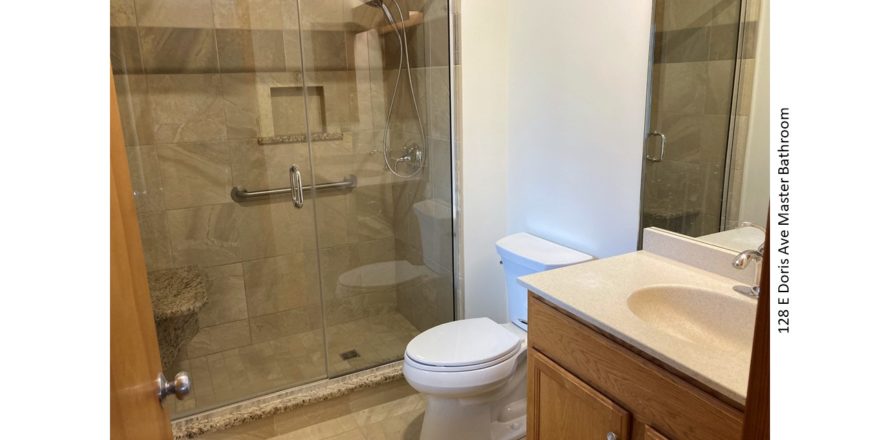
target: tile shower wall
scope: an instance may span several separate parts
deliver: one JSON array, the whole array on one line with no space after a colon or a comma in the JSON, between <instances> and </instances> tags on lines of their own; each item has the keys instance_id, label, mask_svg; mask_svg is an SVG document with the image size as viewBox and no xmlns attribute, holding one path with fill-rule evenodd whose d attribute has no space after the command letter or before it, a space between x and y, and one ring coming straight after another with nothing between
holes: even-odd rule
<instances>
[{"instance_id":1,"label":"tile shower wall","mask_svg":"<svg viewBox=\"0 0 880 440\"><path fill-rule=\"evenodd\" d=\"M371 29L384 24L377 9L341 1L297 0L111 0L111 59L117 84L146 259L149 271L197 264L207 278L208 302L199 313L200 331L179 354L175 368L190 370L194 378L194 399L176 403L175 414L180 415L331 375L336 375L400 358L405 344L419 329L452 319L452 274L425 274L414 282L374 289L347 285L352 271L371 263L404 260L422 268L420 232L411 204L429 197L450 200L448 63L446 57L446 2L400 2L403 10L423 11L425 23L408 29L416 94L430 139L428 170L416 179L393 179L382 167L382 133L397 65L397 42L392 32L381 36ZM356 191L307 197L305 208L297 210L283 197L238 205L228 195L233 184L252 189L289 186L287 166L299 164L305 183L339 180L350 174L359 177ZM396 146L401 138L417 133L407 91L402 88L391 136ZM278 136L296 135L305 141L306 117L313 138L311 164L307 142L290 142ZM345 361L338 355L354 348L363 356Z\"/></svg>"},{"instance_id":2,"label":"tile shower wall","mask_svg":"<svg viewBox=\"0 0 880 440\"><path fill-rule=\"evenodd\" d=\"M657 226L695 236L718 232L720 223L729 125L740 14L740 0L658 0L656 4L651 124L653 129L664 133L668 140L664 161L658 163L646 161L645 226ZM747 48L755 33L754 21L748 21L744 28ZM754 51L746 49L743 69L748 69L748 61L754 58Z\"/></svg>"}]
</instances>

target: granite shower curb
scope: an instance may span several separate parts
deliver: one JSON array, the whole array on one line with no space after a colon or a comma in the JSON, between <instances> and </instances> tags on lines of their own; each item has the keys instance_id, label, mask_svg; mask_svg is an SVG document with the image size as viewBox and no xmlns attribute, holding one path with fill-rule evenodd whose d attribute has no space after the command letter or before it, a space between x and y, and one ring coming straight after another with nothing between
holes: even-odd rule
<instances>
[{"instance_id":1,"label":"granite shower curb","mask_svg":"<svg viewBox=\"0 0 880 440\"><path fill-rule=\"evenodd\" d=\"M231 428L247 422L254 421L300 407L342 396L357 390L368 388L393 381L402 378L402 360L351 374L339 378L327 379L237 403L224 407L172 421L172 430L175 440L195 438L200 435Z\"/></svg>"}]
</instances>

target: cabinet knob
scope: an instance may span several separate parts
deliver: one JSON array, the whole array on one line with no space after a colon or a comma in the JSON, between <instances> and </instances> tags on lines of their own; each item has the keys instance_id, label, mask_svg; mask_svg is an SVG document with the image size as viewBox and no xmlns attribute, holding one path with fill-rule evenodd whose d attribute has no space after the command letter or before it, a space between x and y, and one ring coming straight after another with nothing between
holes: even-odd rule
<instances>
[{"instance_id":1,"label":"cabinet knob","mask_svg":"<svg viewBox=\"0 0 880 440\"><path fill-rule=\"evenodd\" d=\"M608 432L606 436L606 440L617 440L617 435L613 432Z\"/></svg>"}]
</instances>

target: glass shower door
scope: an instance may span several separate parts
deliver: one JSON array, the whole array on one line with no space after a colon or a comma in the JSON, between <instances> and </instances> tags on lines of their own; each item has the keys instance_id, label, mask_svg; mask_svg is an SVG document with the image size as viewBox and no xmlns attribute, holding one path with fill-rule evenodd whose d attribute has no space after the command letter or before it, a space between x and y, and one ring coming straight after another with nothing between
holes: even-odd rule
<instances>
[{"instance_id":1,"label":"glass shower door","mask_svg":"<svg viewBox=\"0 0 880 440\"><path fill-rule=\"evenodd\" d=\"M736 62L741 0L667 0L655 2L653 54L650 103L645 152L642 200L642 227L654 226L691 236L699 236L720 231L728 147L728 136Z\"/></svg>"},{"instance_id":2,"label":"glass shower door","mask_svg":"<svg viewBox=\"0 0 880 440\"><path fill-rule=\"evenodd\" d=\"M300 0L301 36L305 82L310 92L307 97L308 121L315 183L332 182L354 175L358 184L355 189L314 194L325 327L328 373L332 377L402 359L406 343L421 331L453 319L451 191L449 100L448 10L446 1L386 0L382 2Z\"/></svg>"},{"instance_id":3,"label":"glass shower door","mask_svg":"<svg viewBox=\"0 0 880 440\"><path fill-rule=\"evenodd\" d=\"M313 91L303 87L300 46L287 41L300 30L296 2L216 2L195 6L186 1L138 1L136 17L123 8L111 12L111 59L118 92L162 358L166 378L186 369L192 377L193 392L185 401L166 400L176 418L327 377L326 368L314 198L307 198L301 210L294 207L289 194L235 201L231 196L233 186L251 191L290 187L289 165L298 164L306 185L312 183L304 97Z\"/></svg>"},{"instance_id":4,"label":"glass shower door","mask_svg":"<svg viewBox=\"0 0 880 440\"><path fill-rule=\"evenodd\" d=\"M420 331L453 319L451 171L448 11L446 1L388 0L368 3L358 0L304 0L213 2L207 7L184 1L135 0L135 11L115 7L111 13L111 58L117 86L165 375L169 378L182 369L190 372L194 391L185 401L167 401L175 419L283 389L401 359L407 342ZM301 207L295 207L289 192L248 198L252 192L292 187L291 166L296 165L305 190ZM332 189L322 184L341 183Z\"/></svg>"}]
</instances>

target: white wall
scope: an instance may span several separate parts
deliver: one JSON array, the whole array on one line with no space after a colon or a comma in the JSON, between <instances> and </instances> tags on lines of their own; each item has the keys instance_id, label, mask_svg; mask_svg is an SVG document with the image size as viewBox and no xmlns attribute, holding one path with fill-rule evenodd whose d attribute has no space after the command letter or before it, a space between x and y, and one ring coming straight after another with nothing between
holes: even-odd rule
<instances>
[{"instance_id":1,"label":"white wall","mask_svg":"<svg viewBox=\"0 0 880 440\"><path fill-rule=\"evenodd\" d=\"M508 90L507 78L508 66L506 0L462 0L460 33L461 43L461 142L461 205L460 222L462 235L464 310L467 318L486 316L500 322L506 321L506 302L503 271L494 248L495 241L507 232L507 210Z\"/></svg>"},{"instance_id":2,"label":"white wall","mask_svg":"<svg viewBox=\"0 0 880 440\"><path fill-rule=\"evenodd\" d=\"M759 21L757 44L753 98L751 103L749 128L743 174L743 185L740 206L740 220L764 225L767 220L767 212L769 205L768 194L770 194L769 179L770 141L769 72L770 68L769 51L769 2L764 0Z\"/></svg>"},{"instance_id":3,"label":"white wall","mask_svg":"<svg viewBox=\"0 0 880 440\"><path fill-rule=\"evenodd\" d=\"M461 110L462 118L461 229L463 236L463 286L466 317L487 316L502 322L506 319L506 300L503 271L493 243L510 232L527 231L600 257L634 251L637 245L642 154L647 77L651 0L630 0L623 2L607 0L561 1L550 4L523 0L461 0Z\"/></svg>"},{"instance_id":4,"label":"white wall","mask_svg":"<svg viewBox=\"0 0 880 440\"><path fill-rule=\"evenodd\" d=\"M530 0L509 0L509 172L508 202L509 232L526 231L599 257L606 257L636 250L638 237L641 177L652 0L613 1L609 0L560 1L544 4Z\"/></svg>"}]
</instances>

